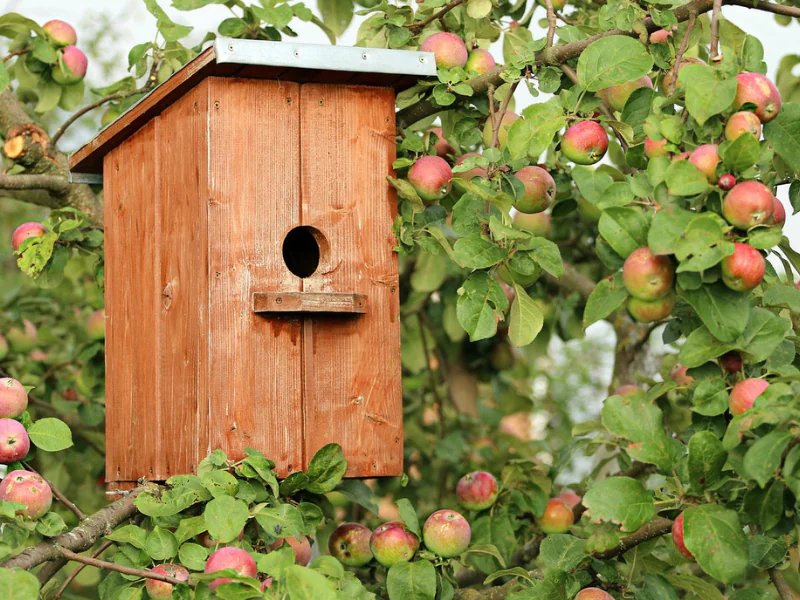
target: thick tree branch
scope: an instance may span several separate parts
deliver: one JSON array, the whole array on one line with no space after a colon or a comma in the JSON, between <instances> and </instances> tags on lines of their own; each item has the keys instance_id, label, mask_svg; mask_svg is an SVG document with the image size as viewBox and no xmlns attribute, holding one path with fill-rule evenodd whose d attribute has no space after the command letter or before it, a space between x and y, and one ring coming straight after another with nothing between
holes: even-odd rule
<instances>
[{"instance_id":1,"label":"thick tree branch","mask_svg":"<svg viewBox=\"0 0 800 600\"><path fill-rule=\"evenodd\" d=\"M55 560L45 563L36 575L40 585L43 588L51 578L57 574L68 562L66 558L60 558Z\"/></svg>"},{"instance_id":2,"label":"thick tree branch","mask_svg":"<svg viewBox=\"0 0 800 600\"><path fill-rule=\"evenodd\" d=\"M49 175L31 175L21 174L19 175L0 175L0 189L5 190L41 190L49 192L63 198L68 193L70 185L66 179L57 176Z\"/></svg>"},{"instance_id":3,"label":"thick tree branch","mask_svg":"<svg viewBox=\"0 0 800 600\"><path fill-rule=\"evenodd\" d=\"M28 570L48 561L54 561L69 557L64 551L73 552L82 552L92 547L100 537L136 514L137 510L133 502L136 497L148 487L143 485L133 490L125 497L105 507L84 521L77 527L68 532L27 548L17 555L0 564L0 567L9 568L19 567Z\"/></svg>"}]
</instances>

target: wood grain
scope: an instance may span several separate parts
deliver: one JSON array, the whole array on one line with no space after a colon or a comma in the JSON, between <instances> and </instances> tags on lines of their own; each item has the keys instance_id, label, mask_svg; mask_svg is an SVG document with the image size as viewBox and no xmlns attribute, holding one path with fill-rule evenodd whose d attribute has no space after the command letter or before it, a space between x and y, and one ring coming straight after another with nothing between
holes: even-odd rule
<instances>
[{"instance_id":1,"label":"wood grain","mask_svg":"<svg viewBox=\"0 0 800 600\"><path fill-rule=\"evenodd\" d=\"M396 215L396 198L386 179L395 155L394 91L390 89L346 85L306 84L301 87L301 209L303 225L319 229L329 242L328 256L322 258L319 269L303 281L303 292L363 293L369 297L370 312L357 318L338 316L322 316L304 319L304 404L306 459L322 446L333 441L342 445L348 464L348 475L360 477L398 475L402 472L402 410L400 360L398 270L397 256L393 251L392 223Z\"/></svg>"},{"instance_id":2,"label":"wood grain","mask_svg":"<svg viewBox=\"0 0 800 600\"><path fill-rule=\"evenodd\" d=\"M209 188L208 215L210 328L209 333L210 372L209 449L222 448L233 458L240 458L247 447L259 449L275 462L281 477L303 466L301 374L301 321L293 317L263 317L252 312L252 294L258 291L301 291L300 281L283 265L282 242L287 232L299 223L299 84L264 80L209 78Z\"/></svg>"},{"instance_id":3,"label":"wood grain","mask_svg":"<svg viewBox=\"0 0 800 600\"><path fill-rule=\"evenodd\" d=\"M278 292L258 292L253 294L253 311L257 313L283 313L287 312L310 313L323 313L362 314L367 312L367 296L359 294L336 293L290 292L286 293Z\"/></svg>"}]
</instances>

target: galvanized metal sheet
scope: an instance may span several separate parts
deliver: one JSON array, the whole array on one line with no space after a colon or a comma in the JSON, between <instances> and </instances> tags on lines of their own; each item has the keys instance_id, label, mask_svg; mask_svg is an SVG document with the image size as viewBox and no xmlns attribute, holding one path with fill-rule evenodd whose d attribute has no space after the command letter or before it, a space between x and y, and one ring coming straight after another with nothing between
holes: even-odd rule
<instances>
[{"instance_id":1,"label":"galvanized metal sheet","mask_svg":"<svg viewBox=\"0 0 800 600\"><path fill-rule=\"evenodd\" d=\"M99 174L83 173L77 173L68 171L68 182L74 184L84 184L103 185L103 176Z\"/></svg>"},{"instance_id":2,"label":"galvanized metal sheet","mask_svg":"<svg viewBox=\"0 0 800 600\"><path fill-rule=\"evenodd\" d=\"M422 76L436 76L435 54L428 52L304 44L285 41L280 42L238 39L223 37L218 37L213 44L217 63L225 63L336 71Z\"/></svg>"}]
</instances>

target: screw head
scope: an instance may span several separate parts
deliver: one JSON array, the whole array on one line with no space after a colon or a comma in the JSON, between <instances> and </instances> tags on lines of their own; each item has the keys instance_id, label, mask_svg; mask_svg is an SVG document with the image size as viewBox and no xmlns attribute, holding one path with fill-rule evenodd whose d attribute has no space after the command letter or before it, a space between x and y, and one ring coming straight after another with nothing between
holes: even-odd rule
<instances>
[{"instance_id":1,"label":"screw head","mask_svg":"<svg viewBox=\"0 0 800 600\"><path fill-rule=\"evenodd\" d=\"M362 53L362 55L361 56L363 60L367 60L368 57L366 53Z\"/></svg>"},{"instance_id":2,"label":"screw head","mask_svg":"<svg viewBox=\"0 0 800 600\"><path fill-rule=\"evenodd\" d=\"M275 301L277 304L281 304L282 303L282 299L283 298L279 297L275 299Z\"/></svg>"},{"instance_id":3,"label":"screw head","mask_svg":"<svg viewBox=\"0 0 800 600\"><path fill-rule=\"evenodd\" d=\"M232 52L234 51L234 45L231 43L229 43L228 46L228 50Z\"/></svg>"},{"instance_id":4,"label":"screw head","mask_svg":"<svg viewBox=\"0 0 800 600\"><path fill-rule=\"evenodd\" d=\"M425 57L420 57L419 60L420 63L425 63L426 61Z\"/></svg>"}]
</instances>

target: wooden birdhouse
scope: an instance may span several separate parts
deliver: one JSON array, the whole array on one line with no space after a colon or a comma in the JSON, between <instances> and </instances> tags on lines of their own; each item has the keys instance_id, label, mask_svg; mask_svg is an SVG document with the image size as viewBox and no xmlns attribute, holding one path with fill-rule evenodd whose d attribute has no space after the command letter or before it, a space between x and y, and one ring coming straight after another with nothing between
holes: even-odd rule
<instances>
[{"instance_id":1,"label":"wooden birdhouse","mask_svg":"<svg viewBox=\"0 0 800 600\"><path fill-rule=\"evenodd\" d=\"M340 443L348 462L348 477L394 476L402 473L403 452L398 271L392 228L397 200L386 179L395 156L395 92L436 71L431 53L306 45L220 38L72 156L71 169L75 178L101 175L104 188L107 447L106 480L109 489L126 489L142 477L156 481L196 470L199 461L219 447L232 458L242 458L245 448L255 448L274 460L281 477L305 468L316 450L328 443Z\"/></svg>"}]
</instances>

